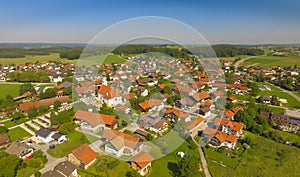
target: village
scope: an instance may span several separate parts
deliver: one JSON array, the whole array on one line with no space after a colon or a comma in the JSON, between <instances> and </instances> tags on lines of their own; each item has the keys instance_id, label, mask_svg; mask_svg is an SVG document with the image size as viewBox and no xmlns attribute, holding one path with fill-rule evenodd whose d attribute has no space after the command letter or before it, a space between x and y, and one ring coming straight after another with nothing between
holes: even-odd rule
<instances>
[{"instance_id":1,"label":"village","mask_svg":"<svg viewBox=\"0 0 300 177\"><path fill-rule=\"evenodd\" d=\"M48 86L40 87L29 84L24 88L21 95L12 99L13 103L2 109L1 123L5 126L5 122L14 121L9 118L23 121L6 128L8 132L19 129L29 133L27 137L10 141L9 133L1 134L0 145L6 147L5 152L11 155L16 155L20 158L28 160L35 157L35 152L41 152L48 159L44 167L40 170L41 176L79 176L77 169L85 170L99 161L100 153L127 161L138 174L143 176L151 174L151 162L170 153L180 146L181 140L176 144L169 143L164 137L171 133L173 139L186 139L190 137L196 144L195 148L205 145L216 149L225 147L232 150L241 148L241 141L243 146L247 146L247 141L243 141L244 137L243 129L263 136L269 124L283 131L298 133L300 123L299 104L300 99L297 95L293 96L298 101L294 107L289 106L290 99L283 98L268 92L279 86L282 79L291 82L280 87L294 87L293 90L299 90L299 84L297 78L299 74L298 68L287 68L283 69L279 67L261 68L233 68L231 62L220 63L221 70L210 70L207 74L205 69L201 67L197 59L166 59L144 55L132 57L127 57L127 63L97 63L91 66L84 66L56 61L41 63L30 63L12 66L1 66L0 73L1 81L6 83L27 82L36 82ZM59 148L73 141L74 136L79 136L80 143L75 145L73 149ZM255 109L256 114L246 118L251 109ZM177 152L181 158L185 158L185 152ZM160 151L159 156L153 152L157 147ZM278 112L277 107L285 108Z\"/></svg>"}]
</instances>

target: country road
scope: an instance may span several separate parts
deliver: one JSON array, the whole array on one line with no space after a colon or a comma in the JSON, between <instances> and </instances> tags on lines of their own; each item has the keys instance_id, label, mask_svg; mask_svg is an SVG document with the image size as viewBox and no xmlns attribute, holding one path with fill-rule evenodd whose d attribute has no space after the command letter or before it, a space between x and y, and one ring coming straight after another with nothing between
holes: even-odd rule
<instances>
[{"instance_id":1,"label":"country road","mask_svg":"<svg viewBox=\"0 0 300 177\"><path fill-rule=\"evenodd\" d=\"M241 63L251 58L254 58L258 56L249 56L251 57L247 57L237 61L234 65L235 68L237 69L239 67L240 63Z\"/></svg>"}]
</instances>

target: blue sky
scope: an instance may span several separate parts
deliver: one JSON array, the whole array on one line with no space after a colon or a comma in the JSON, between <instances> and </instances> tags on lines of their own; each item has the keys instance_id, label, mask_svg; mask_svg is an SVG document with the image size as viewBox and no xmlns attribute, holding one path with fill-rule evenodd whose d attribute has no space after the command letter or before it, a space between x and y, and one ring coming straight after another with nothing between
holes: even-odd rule
<instances>
[{"instance_id":1,"label":"blue sky","mask_svg":"<svg viewBox=\"0 0 300 177\"><path fill-rule=\"evenodd\" d=\"M0 41L55 42L88 42L99 32L109 26L126 19L135 17L146 16L160 16L173 18L189 25L197 30L211 43L240 43L244 44L267 43L300 43L300 1L294 0L225 0L221 1L213 0L192 0L188 1L166 0L96 0L83 0L79 1L73 0L46 0L42 1L34 0L9 0L11 1L0 0Z\"/></svg>"}]
</instances>

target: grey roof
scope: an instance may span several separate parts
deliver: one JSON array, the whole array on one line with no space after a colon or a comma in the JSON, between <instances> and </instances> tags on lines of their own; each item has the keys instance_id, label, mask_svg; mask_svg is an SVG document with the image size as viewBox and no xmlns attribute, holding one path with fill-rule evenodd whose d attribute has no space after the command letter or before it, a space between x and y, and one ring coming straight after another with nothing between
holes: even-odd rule
<instances>
[{"instance_id":1,"label":"grey roof","mask_svg":"<svg viewBox=\"0 0 300 177\"><path fill-rule=\"evenodd\" d=\"M72 173L76 168L76 166L68 161L63 161L65 162L62 162L58 164L55 166L53 171L57 171L67 176L70 176Z\"/></svg>"},{"instance_id":2,"label":"grey roof","mask_svg":"<svg viewBox=\"0 0 300 177\"><path fill-rule=\"evenodd\" d=\"M64 135L60 133L56 133L51 137L55 140L57 140L62 136Z\"/></svg>"},{"instance_id":3,"label":"grey roof","mask_svg":"<svg viewBox=\"0 0 300 177\"><path fill-rule=\"evenodd\" d=\"M65 177L65 176L56 171L49 171L41 175L41 177Z\"/></svg>"},{"instance_id":4,"label":"grey roof","mask_svg":"<svg viewBox=\"0 0 300 177\"><path fill-rule=\"evenodd\" d=\"M7 153L11 155L17 155L19 156L28 148L30 147L24 143L17 142L13 142L6 150Z\"/></svg>"},{"instance_id":5,"label":"grey roof","mask_svg":"<svg viewBox=\"0 0 300 177\"><path fill-rule=\"evenodd\" d=\"M36 135L44 138L48 137L51 132L52 134L52 130L46 128L43 128L39 129L36 133Z\"/></svg>"}]
</instances>

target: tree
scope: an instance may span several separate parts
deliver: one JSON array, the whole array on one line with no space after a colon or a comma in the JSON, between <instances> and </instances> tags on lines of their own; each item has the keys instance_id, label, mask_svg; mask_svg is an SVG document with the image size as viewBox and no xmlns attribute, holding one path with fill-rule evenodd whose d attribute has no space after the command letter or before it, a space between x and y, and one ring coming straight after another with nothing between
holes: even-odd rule
<instances>
[{"instance_id":1,"label":"tree","mask_svg":"<svg viewBox=\"0 0 300 177\"><path fill-rule=\"evenodd\" d=\"M194 177L198 175L198 171L199 167L198 164L199 164L198 160L194 157L190 157L192 158L182 158L177 164L179 172L179 176L182 177Z\"/></svg>"},{"instance_id":2,"label":"tree","mask_svg":"<svg viewBox=\"0 0 300 177\"><path fill-rule=\"evenodd\" d=\"M19 91L19 95L23 95L24 93L29 92L35 93L36 91L31 83L24 83L26 84L22 84L20 87Z\"/></svg>"},{"instance_id":3,"label":"tree","mask_svg":"<svg viewBox=\"0 0 300 177\"><path fill-rule=\"evenodd\" d=\"M72 93L72 87L66 87L68 88L64 88L63 91L63 95L71 95Z\"/></svg>"},{"instance_id":4,"label":"tree","mask_svg":"<svg viewBox=\"0 0 300 177\"><path fill-rule=\"evenodd\" d=\"M40 98L43 99L51 98L55 97L58 91L58 89L56 88L49 88L47 89L46 90L46 91L40 94Z\"/></svg>"},{"instance_id":5,"label":"tree","mask_svg":"<svg viewBox=\"0 0 300 177\"><path fill-rule=\"evenodd\" d=\"M16 112L11 115L12 119L12 121L16 121L20 119L25 117L25 115L21 112Z\"/></svg>"},{"instance_id":6,"label":"tree","mask_svg":"<svg viewBox=\"0 0 300 177\"><path fill-rule=\"evenodd\" d=\"M0 134L3 134L8 132L8 128L4 126L0 126Z\"/></svg>"},{"instance_id":7,"label":"tree","mask_svg":"<svg viewBox=\"0 0 300 177\"><path fill-rule=\"evenodd\" d=\"M33 118L37 116L38 115L37 108L35 107L30 107L28 111L28 113L27 113L29 118Z\"/></svg>"},{"instance_id":8,"label":"tree","mask_svg":"<svg viewBox=\"0 0 300 177\"><path fill-rule=\"evenodd\" d=\"M0 176L11 177L12 177L16 176L17 170L20 168L22 160L18 157L15 155L9 155L2 151L1 153L0 151Z\"/></svg>"},{"instance_id":9,"label":"tree","mask_svg":"<svg viewBox=\"0 0 300 177\"><path fill-rule=\"evenodd\" d=\"M61 102L57 100L57 101L54 102L54 109L58 109L61 105Z\"/></svg>"},{"instance_id":10,"label":"tree","mask_svg":"<svg viewBox=\"0 0 300 177\"><path fill-rule=\"evenodd\" d=\"M49 107L44 106L40 106L39 109L39 113L42 114L47 113L49 109Z\"/></svg>"},{"instance_id":11,"label":"tree","mask_svg":"<svg viewBox=\"0 0 300 177\"><path fill-rule=\"evenodd\" d=\"M170 94L172 94L173 91L172 90L170 87L171 86L165 86L163 89L163 93Z\"/></svg>"},{"instance_id":12,"label":"tree","mask_svg":"<svg viewBox=\"0 0 300 177\"><path fill-rule=\"evenodd\" d=\"M140 175L135 171L127 171L126 173L126 177L140 177Z\"/></svg>"}]
</instances>

